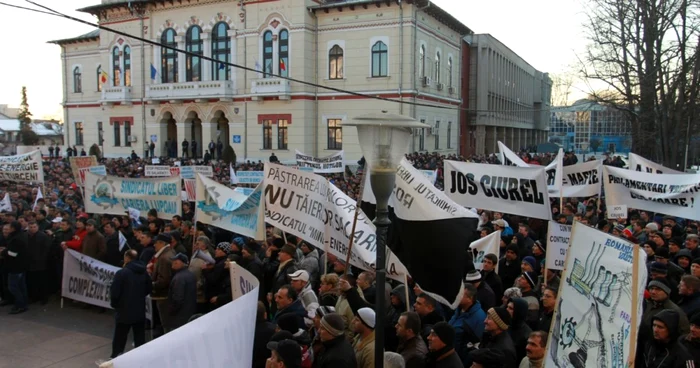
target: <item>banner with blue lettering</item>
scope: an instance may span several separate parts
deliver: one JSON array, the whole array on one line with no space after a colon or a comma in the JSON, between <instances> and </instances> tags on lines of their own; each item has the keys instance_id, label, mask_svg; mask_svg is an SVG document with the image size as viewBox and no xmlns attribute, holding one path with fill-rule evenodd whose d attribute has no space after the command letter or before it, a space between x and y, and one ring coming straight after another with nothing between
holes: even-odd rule
<instances>
[{"instance_id":1,"label":"banner with blue lettering","mask_svg":"<svg viewBox=\"0 0 700 368\"><path fill-rule=\"evenodd\" d=\"M264 171L238 171L236 174L238 180L238 184L254 184L256 185L262 182L264 175Z\"/></svg>"},{"instance_id":2,"label":"banner with blue lettering","mask_svg":"<svg viewBox=\"0 0 700 368\"><path fill-rule=\"evenodd\" d=\"M643 296L647 278L646 255L640 247L617 237L604 233L575 221L572 231L570 245L552 321L544 366L549 367L625 367L632 358L630 352L634 355L633 341L637 336L636 332L642 319Z\"/></svg>"},{"instance_id":3,"label":"banner with blue lettering","mask_svg":"<svg viewBox=\"0 0 700 368\"><path fill-rule=\"evenodd\" d=\"M263 209L261 205L262 185L258 186L253 192L247 195L242 192L229 188L206 177L201 174L197 174L196 193L196 219L201 222L259 240L265 240L265 231L263 213Z\"/></svg>"},{"instance_id":4,"label":"banner with blue lettering","mask_svg":"<svg viewBox=\"0 0 700 368\"><path fill-rule=\"evenodd\" d=\"M545 174L545 168L541 166L525 167L515 167L499 165L480 164L445 160L445 168L444 191L451 199L463 206L490 210L549 220L551 219L551 212Z\"/></svg>"},{"instance_id":5,"label":"banner with blue lettering","mask_svg":"<svg viewBox=\"0 0 700 368\"><path fill-rule=\"evenodd\" d=\"M123 178L112 176L102 176L87 172L85 178L86 212L93 214L103 214L124 215L129 208L134 208L145 214L152 209L157 210L159 218L168 220L177 215L181 215L181 181L179 177L171 178Z\"/></svg>"}]
</instances>

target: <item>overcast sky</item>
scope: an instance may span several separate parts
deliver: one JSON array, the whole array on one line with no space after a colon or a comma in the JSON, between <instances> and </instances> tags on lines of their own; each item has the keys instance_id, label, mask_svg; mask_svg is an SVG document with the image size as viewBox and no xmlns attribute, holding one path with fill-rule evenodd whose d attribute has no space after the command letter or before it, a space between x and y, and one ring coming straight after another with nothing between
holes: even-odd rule
<instances>
[{"instance_id":1,"label":"overcast sky","mask_svg":"<svg viewBox=\"0 0 700 368\"><path fill-rule=\"evenodd\" d=\"M438 5L452 14L476 33L490 33L538 70L555 74L566 71L575 60L575 52L583 52L586 43L581 30L581 24L584 18L579 0L534 0L530 1L512 0L432 0ZM3 56L0 60L0 104L19 105L21 86L27 86L30 108L36 118L49 117L62 118L61 104L63 96L62 89L60 47L47 41L77 36L92 31L91 27L60 18L0 6L3 22L0 22L0 31ZM37 0L56 10L85 20L94 21L92 16L74 10L96 4L101 0L67 0L57 1ZM12 4L32 6L26 2L19 0L4 0Z\"/></svg>"}]
</instances>

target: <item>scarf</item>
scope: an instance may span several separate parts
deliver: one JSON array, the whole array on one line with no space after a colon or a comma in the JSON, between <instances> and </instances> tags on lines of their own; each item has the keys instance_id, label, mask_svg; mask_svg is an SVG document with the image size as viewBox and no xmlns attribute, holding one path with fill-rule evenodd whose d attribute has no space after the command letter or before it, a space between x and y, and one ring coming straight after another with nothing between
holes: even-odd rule
<instances>
[{"instance_id":1,"label":"scarf","mask_svg":"<svg viewBox=\"0 0 700 368\"><path fill-rule=\"evenodd\" d=\"M436 362L444 355L450 351L454 349L454 347L450 346L446 346L441 349L436 351L429 351L426 355L426 361L429 365Z\"/></svg>"}]
</instances>

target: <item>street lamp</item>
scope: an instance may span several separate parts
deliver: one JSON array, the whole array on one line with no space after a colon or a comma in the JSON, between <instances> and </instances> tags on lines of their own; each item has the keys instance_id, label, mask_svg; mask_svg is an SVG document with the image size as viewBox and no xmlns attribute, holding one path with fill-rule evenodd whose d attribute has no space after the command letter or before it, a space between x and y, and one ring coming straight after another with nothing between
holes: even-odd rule
<instances>
[{"instance_id":1,"label":"street lamp","mask_svg":"<svg viewBox=\"0 0 700 368\"><path fill-rule=\"evenodd\" d=\"M366 161L365 172L370 174L370 184L376 199L376 216L373 222L376 227L377 236L376 253L376 285L377 293L375 307L376 318L375 329L375 368L383 368L384 340L384 327L386 316L385 286L386 278L386 244L388 227L391 223L388 216L388 203L394 187L397 167L407 151L410 140L412 129L428 128L428 125L411 118L382 111L381 113L374 113L356 117L352 123L346 123L345 126L353 126L357 128L359 142Z\"/></svg>"}]
</instances>

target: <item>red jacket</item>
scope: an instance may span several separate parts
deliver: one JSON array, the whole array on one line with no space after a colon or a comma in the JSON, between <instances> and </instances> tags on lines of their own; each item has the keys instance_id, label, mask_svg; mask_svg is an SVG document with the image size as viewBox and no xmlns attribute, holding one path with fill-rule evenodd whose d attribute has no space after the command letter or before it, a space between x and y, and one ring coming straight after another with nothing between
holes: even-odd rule
<instances>
[{"instance_id":1,"label":"red jacket","mask_svg":"<svg viewBox=\"0 0 700 368\"><path fill-rule=\"evenodd\" d=\"M70 248L79 252L81 252L83 240L87 234L87 231L84 227L83 229L77 230L74 235L78 237L77 241L74 237L72 240L66 241L66 245L69 249Z\"/></svg>"}]
</instances>

